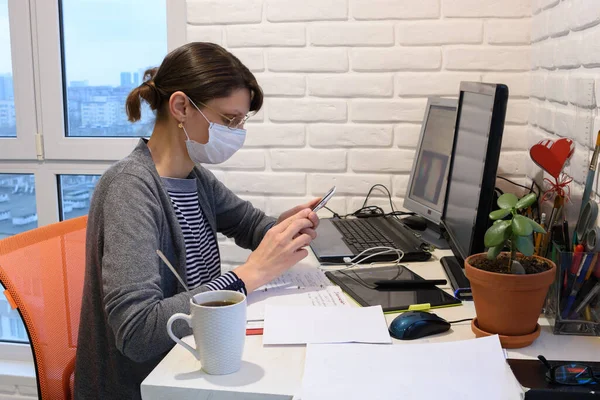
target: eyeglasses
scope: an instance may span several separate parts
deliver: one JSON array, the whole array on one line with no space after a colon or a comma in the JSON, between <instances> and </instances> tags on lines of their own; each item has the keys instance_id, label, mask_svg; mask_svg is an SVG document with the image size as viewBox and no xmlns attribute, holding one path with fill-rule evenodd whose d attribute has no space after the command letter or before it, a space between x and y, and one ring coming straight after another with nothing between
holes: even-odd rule
<instances>
[{"instance_id":1,"label":"eyeglasses","mask_svg":"<svg viewBox=\"0 0 600 400\"><path fill-rule=\"evenodd\" d=\"M235 129L242 128L248 119L256 114L256 111L251 111L244 116L236 116L232 118L228 117L225 115L219 112L213 108L201 102L197 102L202 106L209 109L218 114L222 117L228 122L226 126L230 129Z\"/></svg>"},{"instance_id":2,"label":"eyeglasses","mask_svg":"<svg viewBox=\"0 0 600 400\"><path fill-rule=\"evenodd\" d=\"M594 384L600 383L600 379L594 372L593 368L583 364L575 363L563 364L552 367L545 357L541 355L538 355L538 359L548 368L548 372L546 373L546 377L549 382L564 385L573 385L571 386Z\"/></svg>"}]
</instances>

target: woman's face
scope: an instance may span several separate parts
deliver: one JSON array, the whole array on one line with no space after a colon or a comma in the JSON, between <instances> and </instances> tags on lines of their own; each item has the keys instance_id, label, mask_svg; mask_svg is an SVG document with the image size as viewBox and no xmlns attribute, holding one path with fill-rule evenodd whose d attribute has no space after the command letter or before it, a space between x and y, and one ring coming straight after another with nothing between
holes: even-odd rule
<instances>
[{"instance_id":1,"label":"woman's face","mask_svg":"<svg viewBox=\"0 0 600 400\"><path fill-rule=\"evenodd\" d=\"M227 126L230 124L230 120L236 117L243 117L249 112L250 100L250 94L248 89L244 88L235 90L230 96L211 100L204 105L196 103L196 105L202 112L204 116L198 111L190 101L186 97L186 116L183 122L190 139L203 144L207 143L209 139L209 134L208 130L210 122Z\"/></svg>"}]
</instances>

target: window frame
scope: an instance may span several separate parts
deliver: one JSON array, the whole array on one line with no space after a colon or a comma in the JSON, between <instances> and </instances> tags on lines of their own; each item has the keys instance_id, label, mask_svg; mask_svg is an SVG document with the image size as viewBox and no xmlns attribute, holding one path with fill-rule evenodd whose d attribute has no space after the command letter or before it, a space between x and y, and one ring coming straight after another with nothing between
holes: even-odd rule
<instances>
[{"instance_id":1,"label":"window frame","mask_svg":"<svg viewBox=\"0 0 600 400\"><path fill-rule=\"evenodd\" d=\"M11 57L16 123L16 137L0 137L0 143L1 149L0 160L36 160L38 156L38 149L36 145L36 135L38 131L37 120L37 113L35 93L36 86L34 72L32 30L30 0L8 0L8 9L11 51Z\"/></svg>"},{"instance_id":2,"label":"window frame","mask_svg":"<svg viewBox=\"0 0 600 400\"><path fill-rule=\"evenodd\" d=\"M0 354L2 354L2 361L33 362L33 356L30 345L29 343L16 343L12 342L0 341Z\"/></svg>"},{"instance_id":3,"label":"window frame","mask_svg":"<svg viewBox=\"0 0 600 400\"><path fill-rule=\"evenodd\" d=\"M102 175L110 166L111 162L79 163L70 163L66 162L56 163L45 163L35 164L24 162L2 162L0 165L0 175L5 174L33 174L35 179L36 199L36 209L38 216L38 226L43 226L60 221L59 194L59 190L58 179L60 175Z\"/></svg>"},{"instance_id":4,"label":"window frame","mask_svg":"<svg viewBox=\"0 0 600 400\"><path fill-rule=\"evenodd\" d=\"M139 141L140 137L128 138L113 138L65 137L65 101L63 89L62 53L60 40L59 7L59 1L37 0L32 0L35 4L35 14L45 16L37 19L37 41L36 46L38 50L39 80L45 84L39 86L39 97L41 108L41 116L45 158L49 160L83 160L116 161L128 155ZM186 39L186 0L165 0L166 8L167 43L169 51L185 43Z\"/></svg>"},{"instance_id":5,"label":"window frame","mask_svg":"<svg viewBox=\"0 0 600 400\"><path fill-rule=\"evenodd\" d=\"M62 164L50 170L50 176L44 179L52 180L53 185L47 185L52 186L56 194L55 198L56 200L56 215L57 221L63 221L61 218L61 210L62 206L60 203L62 200L62 195L60 191L59 179L61 175L69 175L82 176L80 175L100 176L110 167L111 163L96 163L92 164Z\"/></svg>"},{"instance_id":6,"label":"window frame","mask_svg":"<svg viewBox=\"0 0 600 400\"><path fill-rule=\"evenodd\" d=\"M0 174L33 174L35 179L36 201L36 210L38 214L38 227L60 221L59 175L102 175L113 162L127 156L140 138L65 138L64 118L63 79L61 59L62 55L60 41L58 0L8 0L11 51L17 134L16 138L0 138ZM167 47L169 51L187 42L186 0L164 0L166 4ZM31 379L35 384L35 372L29 343L14 343L0 340L0 383L4 377L2 370L5 363L10 369L10 361L15 361L31 363L33 373Z\"/></svg>"}]
</instances>

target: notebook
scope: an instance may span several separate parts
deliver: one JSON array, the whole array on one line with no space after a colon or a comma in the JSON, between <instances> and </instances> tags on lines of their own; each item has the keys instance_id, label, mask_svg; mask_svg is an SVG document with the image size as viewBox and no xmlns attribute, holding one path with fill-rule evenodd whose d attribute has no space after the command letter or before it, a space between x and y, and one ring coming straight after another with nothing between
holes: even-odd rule
<instances>
[{"instance_id":1,"label":"notebook","mask_svg":"<svg viewBox=\"0 0 600 400\"><path fill-rule=\"evenodd\" d=\"M266 305L299 306L334 307L345 307L351 305L341 289L330 282L322 271L305 263L301 262L274 280L249 294L247 300L247 334L262 334Z\"/></svg>"}]
</instances>

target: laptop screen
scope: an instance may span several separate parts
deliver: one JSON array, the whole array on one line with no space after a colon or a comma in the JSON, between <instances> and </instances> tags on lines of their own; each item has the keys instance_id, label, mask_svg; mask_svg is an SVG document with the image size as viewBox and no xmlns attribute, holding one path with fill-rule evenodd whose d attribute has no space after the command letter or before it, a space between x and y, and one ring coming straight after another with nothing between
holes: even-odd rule
<instances>
[{"instance_id":1,"label":"laptop screen","mask_svg":"<svg viewBox=\"0 0 600 400\"><path fill-rule=\"evenodd\" d=\"M417 203L417 207L406 206L411 210L419 213L437 223L443 212L449 166L453 143L456 111L456 107L449 106L431 105L422 130L422 136L416 162L413 168L409 190L408 197L413 203ZM433 216L431 211L436 212Z\"/></svg>"}]
</instances>

